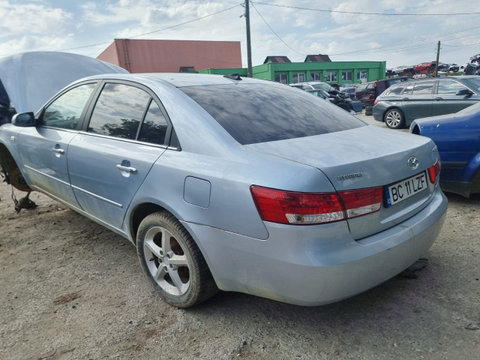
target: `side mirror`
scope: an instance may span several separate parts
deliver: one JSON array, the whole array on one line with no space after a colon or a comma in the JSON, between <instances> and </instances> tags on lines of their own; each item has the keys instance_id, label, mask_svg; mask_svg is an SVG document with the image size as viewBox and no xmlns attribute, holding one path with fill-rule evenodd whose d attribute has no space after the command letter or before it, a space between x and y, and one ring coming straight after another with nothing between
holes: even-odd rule
<instances>
[{"instance_id":1,"label":"side mirror","mask_svg":"<svg viewBox=\"0 0 480 360\"><path fill-rule=\"evenodd\" d=\"M32 127L36 126L36 120L34 115L33 112L28 112L24 113L19 113L13 116L12 120L12 124L16 126L23 127Z\"/></svg>"},{"instance_id":2,"label":"side mirror","mask_svg":"<svg viewBox=\"0 0 480 360\"><path fill-rule=\"evenodd\" d=\"M459 90L456 94L456 95L461 96L469 97L473 95L474 94L471 90L467 89L461 89L463 90Z\"/></svg>"}]
</instances>

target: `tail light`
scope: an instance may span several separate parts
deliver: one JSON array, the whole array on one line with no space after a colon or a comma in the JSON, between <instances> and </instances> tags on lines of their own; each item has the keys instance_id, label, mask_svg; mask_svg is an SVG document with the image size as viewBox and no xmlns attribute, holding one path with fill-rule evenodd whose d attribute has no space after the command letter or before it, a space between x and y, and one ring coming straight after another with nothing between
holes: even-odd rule
<instances>
[{"instance_id":1,"label":"tail light","mask_svg":"<svg viewBox=\"0 0 480 360\"><path fill-rule=\"evenodd\" d=\"M375 99L374 104L375 105L379 102L378 99Z\"/></svg>"},{"instance_id":2,"label":"tail light","mask_svg":"<svg viewBox=\"0 0 480 360\"><path fill-rule=\"evenodd\" d=\"M287 224L305 225L318 224L333 222L364 215L378 211L381 207L383 199L383 191L381 187L375 188L329 193L310 193L294 192L261 187L257 186L251 186L251 192L261 218L265 221Z\"/></svg>"},{"instance_id":3,"label":"tail light","mask_svg":"<svg viewBox=\"0 0 480 360\"><path fill-rule=\"evenodd\" d=\"M435 183L437 180L439 176L441 169L441 163L440 159L437 159L436 163L432 166L428 168L429 177L431 182L431 183Z\"/></svg>"}]
</instances>

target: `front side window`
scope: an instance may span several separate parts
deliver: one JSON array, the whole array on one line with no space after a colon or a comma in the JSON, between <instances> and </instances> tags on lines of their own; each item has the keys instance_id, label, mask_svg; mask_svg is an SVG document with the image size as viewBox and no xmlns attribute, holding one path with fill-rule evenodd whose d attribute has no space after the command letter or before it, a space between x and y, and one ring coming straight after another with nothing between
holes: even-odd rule
<instances>
[{"instance_id":1,"label":"front side window","mask_svg":"<svg viewBox=\"0 0 480 360\"><path fill-rule=\"evenodd\" d=\"M43 114L43 125L45 126L66 129L76 129L81 116L87 102L97 85L96 83L89 83L74 88L68 91L52 102L45 110Z\"/></svg>"},{"instance_id":2,"label":"front side window","mask_svg":"<svg viewBox=\"0 0 480 360\"><path fill-rule=\"evenodd\" d=\"M437 89L438 94L447 95L454 95L459 91L467 88L455 81L449 80L440 80L438 86L438 91Z\"/></svg>"},{"instance_id":3,"label":"front side window","mask_svg":"<svg viewBox=\"0 0 480 360\"><path fill-rule=\"evenodd\" d=\"M179 88L201 106L235 139L241 144L248 144L296 138L334 132L366 126L363 122L347 113L339 107L328 103L303 91L280 85L252 84L234 84L236 85L192 86Z\"/></svg>"},{"instance_id":4,"label":"front side window","mask_svg":"<svg viewBox=\"0 0 480 360\"><path fill-rule=\"evenodd\" d=\"M123 84L107 83L103 89L94 108L88 129L89 132L122 138L131 139L136 139L138 129L144 114L150 102L150 97L145 91L135 87Z\"/></svg>"}]
</instances>

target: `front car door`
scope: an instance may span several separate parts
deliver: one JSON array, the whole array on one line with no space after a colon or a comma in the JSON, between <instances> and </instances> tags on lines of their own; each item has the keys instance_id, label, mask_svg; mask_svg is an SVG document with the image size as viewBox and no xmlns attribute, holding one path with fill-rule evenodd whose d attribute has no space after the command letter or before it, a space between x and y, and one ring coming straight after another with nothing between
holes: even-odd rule
<instances>
[{"instance_id":1,"label":"front car door","mask_svg":"<svg viewBox=\"0 0 480 360\"><path fill-rule=\"evenodd\" d=\"M25 127L18 135L18 148L24 173L34 188L45 192L60 200L65 201L71 205L77 206L76 200L70 185L67 160L70 142L78 133L84 115L85 109L97 86L96 81L79 85L67 90L47 105L41 113L38 127Z\"/></svg>"},{"instance_id":2,"label":"front car door","mask_svg":"<svg viewBox=\"0 0 480 360\"><path fill-rule=\"evenodd\" d=\"M153 98L153 94L146 89L127 83L108 82L104 86L92 111L88 128L71 141L68 158L71 182L76 197L82 209L96 219L116 229L120 229L127 209L133 197L154 163L165 150L170 130L165 112L159 101Z\"/></svg>"},{"instance_id":3,"label":"front car door","mask_svg":"<svg viewBox=\"0 0 480 360\"><path fill-rule=\"evenodd\" d=\"M459 111L477 102L479 100L466 95L458 95L459 92L463 90L469 90L467 87L457 81L450 79L439 79L437 88L437 92L434 98L433 109L432 115L440 115L458 112Z\"/></svg>"}]
</instances>

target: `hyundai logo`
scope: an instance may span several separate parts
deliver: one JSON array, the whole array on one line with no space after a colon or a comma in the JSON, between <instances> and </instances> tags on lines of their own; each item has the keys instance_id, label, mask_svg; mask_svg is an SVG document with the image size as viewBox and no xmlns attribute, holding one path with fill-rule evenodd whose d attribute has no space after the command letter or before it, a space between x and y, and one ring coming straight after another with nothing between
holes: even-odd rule
<instances>
[{"instance_id":1,"label":"hyundai logo","mask_svg":"<svg viewBox=\"0 0 480 360\"><path fill-rule=\"evenodd\" d=\"M419 165L419 161L418 160L415 156L411 156L407 161L408 166L413 170L417 169Z\"/></svg>"}]
</instances>

